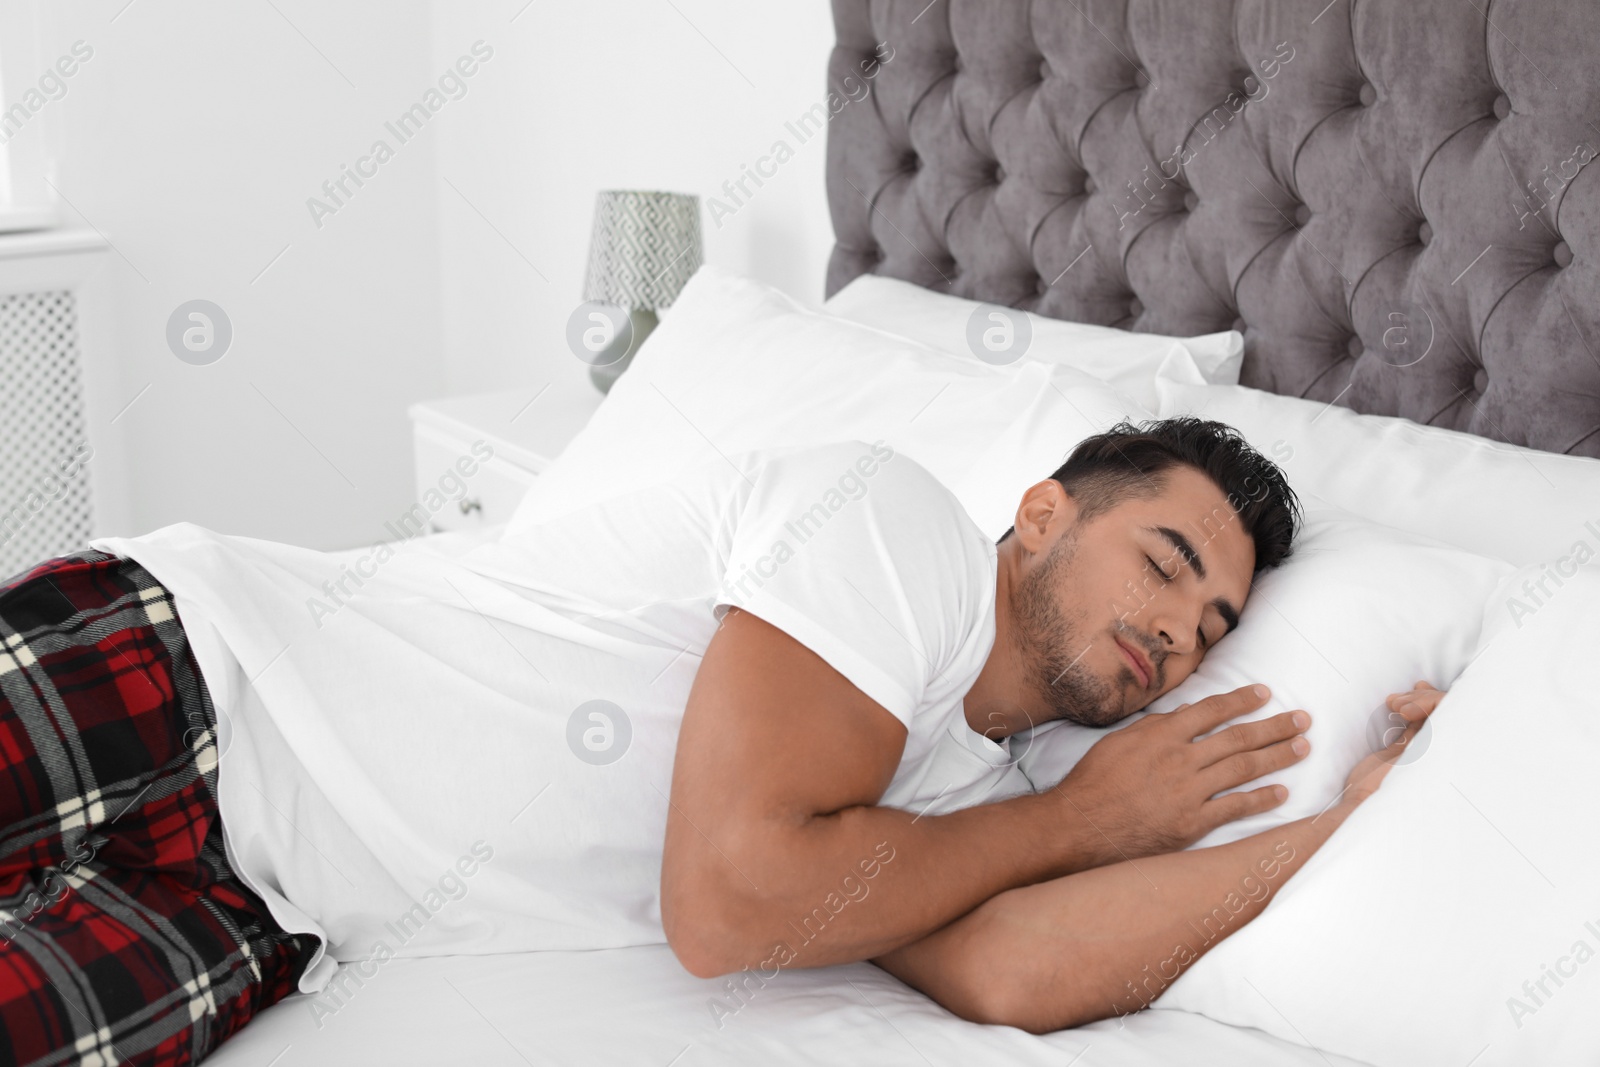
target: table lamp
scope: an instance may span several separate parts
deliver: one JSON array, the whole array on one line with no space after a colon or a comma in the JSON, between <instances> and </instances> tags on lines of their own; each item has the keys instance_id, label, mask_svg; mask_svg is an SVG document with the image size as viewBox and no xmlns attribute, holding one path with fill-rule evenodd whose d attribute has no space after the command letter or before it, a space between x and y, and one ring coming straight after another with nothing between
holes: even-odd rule
<instances>
[{"instance_id":1,"label":"table lamp","mask_svg":"<svg viewBox=\"0 0 1600 1067\"><path fill-rule=\"evenodd\" d=\"M585 318L600 327L579 332L574 351L591 364L590 380L605 394L631 361L639 346L658 323L656 309L669 306L703 261L698 196L687 194L649 191L609 190L598 192L583 294Z\"/></svg>"}]
</instances>

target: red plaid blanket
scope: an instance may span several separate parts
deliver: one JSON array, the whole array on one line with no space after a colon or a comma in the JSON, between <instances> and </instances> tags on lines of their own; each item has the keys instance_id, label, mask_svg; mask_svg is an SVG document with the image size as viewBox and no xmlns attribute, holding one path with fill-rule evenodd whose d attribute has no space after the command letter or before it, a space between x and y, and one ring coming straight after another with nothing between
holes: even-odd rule
<instances>
[{"instance_id":1,"label":"red plaid blanket","mask_svg":"<svg viewBox=\"0 0 1600 1067\"><path fill-rule=\"evenodd\" d=\"M168 592L137 563L93 550L46 562L0 585L0 1064L194 1064L263 1009L292 992L317 943L314 936L284 934L256 895L236 878L225 858L215 796L217 754L215 713Z\"/></svg>"}]
</instances>

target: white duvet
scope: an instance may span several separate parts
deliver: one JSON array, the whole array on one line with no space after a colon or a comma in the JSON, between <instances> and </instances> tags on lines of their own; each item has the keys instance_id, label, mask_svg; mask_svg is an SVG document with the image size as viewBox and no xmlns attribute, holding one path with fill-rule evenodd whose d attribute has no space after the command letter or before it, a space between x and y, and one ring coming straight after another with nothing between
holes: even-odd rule
<instances>
[{"instance_id":1,"label":"white duvet","mask_svg":"<svg viewBox=\"0 0 1600 1067\"><path fill-rule=\"evenodd\" d=\"M600 886L655 886L669 781L639 769L671 766L680 712L699 659L677 647L579 624L525 594L534 568L511 546L421 538L389 554L329 553L219 534L183 523L134 540L101 539L94 546L135 558L172 589L221 719L219 801L231 860L287 930L317 933L329 944L299 983L306 992L322 988L336 960L384 960L393 956L618 946L660 940L650 893L605 894ZM632 759L608 766L584 765L567 750L568 716L540 710L576 708L594 696L595 661L604 659L610 694L630 707ZM564 827L563 854L587 858L586 870L554 872L535 862L553 825ZM357 602L330 593L352 570L365 575ZM599 818L590 791L604 791L612 817ZM617 914L621 896L639 903L640 913ZM588 895L571 891L587 877L598 890Z\"/></svg>"}]
</instances>

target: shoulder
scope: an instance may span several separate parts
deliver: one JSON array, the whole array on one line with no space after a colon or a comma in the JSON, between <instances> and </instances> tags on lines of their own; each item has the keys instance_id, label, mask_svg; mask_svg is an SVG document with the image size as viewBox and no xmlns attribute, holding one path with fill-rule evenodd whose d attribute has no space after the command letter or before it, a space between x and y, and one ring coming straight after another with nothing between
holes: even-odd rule
<instances>
[{"instance_id":1,"label":"shoulder","mask_svg":"<svg viewBox=\"0 0 1600 1067\"><path fill-rule=\"evenodd\" d=\"M752 611L810 648L905 722L950 675L970 675L991 642L996 550L951 491L920 464L884 443L849 440L765 454L746 470L751 480L735 523L720 602Z\"/></svg>"}]
</instances>

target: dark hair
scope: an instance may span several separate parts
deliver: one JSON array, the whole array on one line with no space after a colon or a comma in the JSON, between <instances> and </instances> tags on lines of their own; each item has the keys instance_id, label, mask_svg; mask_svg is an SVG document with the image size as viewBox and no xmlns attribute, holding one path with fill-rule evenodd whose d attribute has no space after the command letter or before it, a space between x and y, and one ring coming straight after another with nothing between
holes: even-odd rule
<instances>
[{"instance_id":1,"label":"dark hair","mask_svg":"<svg viewBox=\"0 0 1600 1067\"><path fill-rule=\"evenodd\" d=\"M1220 488L1255 542L1255 572L1278 566L1290 555L1301 512L1299 501L1279 467L1252 447L1235 429L1219 422L1186 416L1134 424L1125 420L1107 431L1081 441L1051 477L1062 485L1078 506L1080 521L1091 519L1127 499L1152 496L1165 488L1165 472L1181 464L1200 470Z\"/></svg>"}]
</instances>

